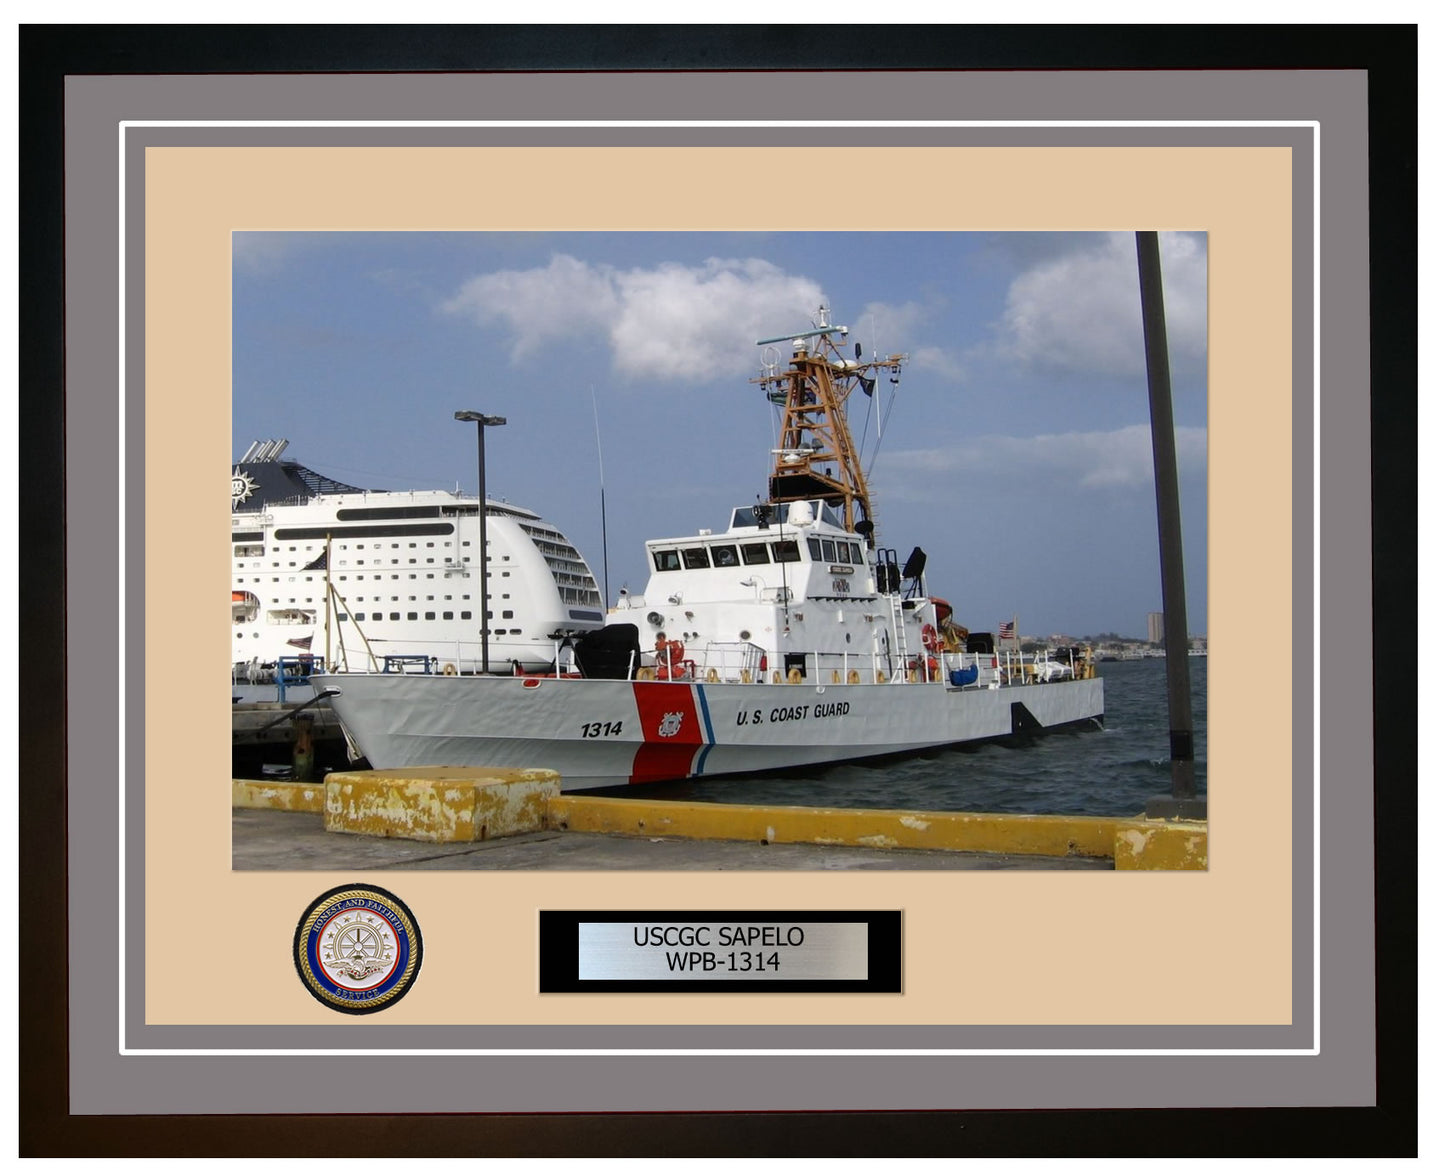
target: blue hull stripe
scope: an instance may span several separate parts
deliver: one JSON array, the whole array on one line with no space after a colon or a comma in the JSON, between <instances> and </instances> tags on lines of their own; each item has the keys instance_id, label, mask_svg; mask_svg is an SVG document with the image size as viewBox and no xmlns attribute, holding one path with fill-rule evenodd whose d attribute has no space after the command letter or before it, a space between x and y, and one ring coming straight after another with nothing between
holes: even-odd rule
<instances>
[{"instance_id":1,"label":"blue hull stripe","mask_svg":"<svg viewBox=\"0 0 1445 1176\"><path fill-rule=\"evenodd\" d=\"M709 711L702 686L695 686L695 692L698 702L698 708L701 716L706 742L697 756L692 773L693 777L702 775L705 761L712 747L715 743L715 739Z\"/></svg>"}]
</instances>

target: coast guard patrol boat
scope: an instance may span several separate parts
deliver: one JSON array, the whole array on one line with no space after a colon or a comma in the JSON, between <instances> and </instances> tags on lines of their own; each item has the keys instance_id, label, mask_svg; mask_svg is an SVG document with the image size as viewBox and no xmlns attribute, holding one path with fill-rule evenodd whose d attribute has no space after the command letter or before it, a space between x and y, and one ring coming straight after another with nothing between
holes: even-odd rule
<instances>
[{"instance_id":1,"label":"coast guard patrol boat","mask_svg":"<svg viewBox=\"0 0 1445 1176\"><path fill-rule=\"evenodd\" d=\"M895 549L878 545L869 490L847 420L848 398L860 391L870 399L880 377L896 381L906 355L863 361L860 346L846 351L847 333L822 307L813 330L766 341L758 384L779 415L779 437L765 499L733 510L723 528L646 542L650 576L644 593L621 596L605 627L559 645L553 671L505 677L343 672L317 678L351 737L375 769L442 765L552 768L569 789L747 773L870 757L1090 722L1103 714L1103 685L1088 659L1035 659L994 647L992 633L971 634L956 623L951 606L926 588L924 553L916 547L901 563ZM787 359L771 345L787 344Z\"/></svg>"}]
</instances>

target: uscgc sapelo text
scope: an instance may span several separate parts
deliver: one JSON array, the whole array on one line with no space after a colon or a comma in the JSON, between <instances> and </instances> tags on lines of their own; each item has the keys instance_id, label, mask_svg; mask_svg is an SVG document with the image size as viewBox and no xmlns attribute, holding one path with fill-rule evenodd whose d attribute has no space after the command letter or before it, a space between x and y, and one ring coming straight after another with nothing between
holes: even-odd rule
<instances>
[{"instance_id":1,"label":"uscgc sapelo text","mask_svg":"<svg viewBox=\"0 0 1445 1176\"><path fill-rule=\"evenodd\" d=\"M797 926L721 926L716 928L716 940L713 939L714 926L670 924L666 925L635 925L633 931L634 942L638 947L655 946L789 946L800 946L805 940L804 928Z\"/></svg>"}]
</instances>

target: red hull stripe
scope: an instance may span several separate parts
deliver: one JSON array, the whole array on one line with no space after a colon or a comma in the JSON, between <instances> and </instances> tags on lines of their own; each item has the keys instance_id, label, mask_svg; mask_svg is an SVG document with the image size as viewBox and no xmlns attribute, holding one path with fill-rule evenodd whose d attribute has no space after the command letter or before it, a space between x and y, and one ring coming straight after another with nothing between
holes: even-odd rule
<instances>
[{"instance_id":1,"label":"red hull stripe","mask_svg":"<svg viewBox=\"0 0 1445 1176\"><path fill-rule=\"evenodd\" d=\"M698 751L705 745L692 685L686 684L649 682L634 684L634 696L644 741L635 754L630 783L642 783L683 778L689 776Z\"/></svg>"}]
</instances>

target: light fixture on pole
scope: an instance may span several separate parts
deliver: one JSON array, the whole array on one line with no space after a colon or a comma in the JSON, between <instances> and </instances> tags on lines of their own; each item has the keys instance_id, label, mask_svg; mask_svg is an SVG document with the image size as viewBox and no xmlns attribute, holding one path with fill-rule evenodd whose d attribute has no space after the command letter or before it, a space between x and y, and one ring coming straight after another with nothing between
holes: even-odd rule
<instances>
[{"instance_id":1,"label":"light fixture on pole","mask_svg":"<svg viewBox=\"0 0 1445 1176\"><path fill-rule=\"evenodd\" d=\"M482 673L489 672L489 637L490 623L489 600L489 570L488 565L485 478L485 428L489 426L502 426L506 424L506 417L482 414L472 411L456 411L453 418L459 421L476 422L478 443L479 531L482 592L481 599Z\"/></svg>"}]
</instances>

